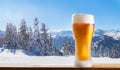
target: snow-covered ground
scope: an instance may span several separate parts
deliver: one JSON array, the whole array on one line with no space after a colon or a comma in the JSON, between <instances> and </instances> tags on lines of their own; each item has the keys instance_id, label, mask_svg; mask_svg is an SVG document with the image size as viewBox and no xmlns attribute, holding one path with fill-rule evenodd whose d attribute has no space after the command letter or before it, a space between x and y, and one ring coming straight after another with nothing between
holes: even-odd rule
<instances>
[{"instance_id":1,"label":"snow-covered ground","mask_svg":"<svg viewBox=\"0 0 120 70\"><path fill-rule=\"evenodd\" d=\"M24 55L26 54L21 51L23 50L16 50L15 55L12 51L12 53L7 49L4 50L4 51L0 53L0 57L21 57L25 56L26 57L28 55Z\"/></svg>"},{"instance_id":2,"label":"snow-covered ground","mask_svg":"<svg viewBox=\"0 0 120 70\"><path fill-rule=\"evenodd\" d=\"M15 67L13 66L18 67L74 67L74 61L75 57L73 56L29 56L25 55L22 51L21 53L21 50L17 50L16 53L16 54L11 53L6 50L4 52L0 53L0 67ZM95 63L96 65L96 63L103 64L103 63L106 64L113 64L111 63L116 64L120 64L120 59L114 59L106 57L102 58L92 58L93 64Z\"/></svg>"}]
</instances>

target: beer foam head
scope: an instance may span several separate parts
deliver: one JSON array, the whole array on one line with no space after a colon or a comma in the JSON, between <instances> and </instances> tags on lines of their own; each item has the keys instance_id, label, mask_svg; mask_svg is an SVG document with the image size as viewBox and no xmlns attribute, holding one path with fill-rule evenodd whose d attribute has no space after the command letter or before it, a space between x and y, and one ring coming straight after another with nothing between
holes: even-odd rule
<instances>
[{"instance_id":1,"label":"beer foam head","mask_svg":"<svg viewBox=\"0 0 120 70\"><path fill-rule=\"evenodd\" d=\"M90 14L73 14L72 17L72 23L85 23L94 24L94 16Z\"/></svg>"}]
</instances>

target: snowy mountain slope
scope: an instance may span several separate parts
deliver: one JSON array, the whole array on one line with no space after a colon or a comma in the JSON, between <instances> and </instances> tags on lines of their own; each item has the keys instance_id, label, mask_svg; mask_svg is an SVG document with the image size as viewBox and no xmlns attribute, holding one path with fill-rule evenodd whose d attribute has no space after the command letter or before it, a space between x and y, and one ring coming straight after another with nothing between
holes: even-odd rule
<instances>
[{"instance_id":1,"label":"snowy mountain slope","mask_svg":"<svg viewBox=\"0 0 120 70\"><path fill-rule=\"evenodd\" d=\"M100 35L104 35L112 37L117 40L120 40L120 30L119 29L117 30L104 30L99 29L95 30L95 36Z\"/></svg>"},{"instance_id":2,"label":"snowy mountain slope","mask_svg":"<svg viewBox=\"0 0 120 70\"><path fill-rule=\"evenodd\" d=\"M117 40L120 40L120 32L116 32L110 31L112 32L107 32L103 34L111 37L112 37Z\"/></svg>"},{"instance_id":3,"label":"snowy mountain slope","mask_svg":"<svg viewBox=\"0 0 120 70\"><path fill-rule=\"evenodd\" d=\"M98 36L104 34L106 31L100 29L96 29L94 33L95 36Z\"/></svg>"},{"instance_id":4,"label":"snowy mountain slope","mask_svg":"<svg viewBox=\"0 0 120 70\"><path fill-rule=\"evenodd\" d=\"M120 46L119 48L120 44L120 40L117 40L112 37L105 35L100 35L102 36L97 36L93 37L93 41L92 50L92 55L96 57L105 57L118 58L120 57Z\"/></svg>"}]
</instances>

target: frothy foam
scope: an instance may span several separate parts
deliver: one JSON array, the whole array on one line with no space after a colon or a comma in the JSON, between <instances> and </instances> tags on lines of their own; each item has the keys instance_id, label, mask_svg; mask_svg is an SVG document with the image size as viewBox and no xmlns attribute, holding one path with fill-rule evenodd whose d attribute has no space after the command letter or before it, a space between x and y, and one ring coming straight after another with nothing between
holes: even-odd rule
<instances>
[{"instance_id":1,"label":"frothy foam","mask_svg":"<svg viewBox=\"0 0 120 70\"><path fill-rule=\"evenodd\" d=\"M72 17L72 23L85 23L94 24L94 16L90 14L73 14Z\"/></svg>"}]
</instances>

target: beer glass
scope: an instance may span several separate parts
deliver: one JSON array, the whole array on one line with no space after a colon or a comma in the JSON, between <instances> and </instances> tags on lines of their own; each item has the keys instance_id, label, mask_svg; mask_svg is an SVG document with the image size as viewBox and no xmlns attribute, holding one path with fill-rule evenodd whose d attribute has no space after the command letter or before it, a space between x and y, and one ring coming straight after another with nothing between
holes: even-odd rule
<instances>
[{"instance_id":1,"label":"beer glass","mask_svg":"<svg viewBox=\"0 0 120 70\"><path fill-rule=\"evenodd\" d=\"M90 14L73 14L72 17L72 29L75 42L75 64L76 66L87 67L91 67L92 66L91 55L91 50L92 40L94 29L94 16Z\"/></svg>"}]
</instances>

